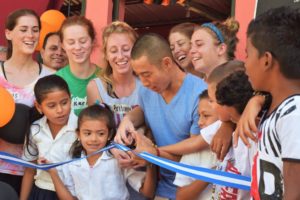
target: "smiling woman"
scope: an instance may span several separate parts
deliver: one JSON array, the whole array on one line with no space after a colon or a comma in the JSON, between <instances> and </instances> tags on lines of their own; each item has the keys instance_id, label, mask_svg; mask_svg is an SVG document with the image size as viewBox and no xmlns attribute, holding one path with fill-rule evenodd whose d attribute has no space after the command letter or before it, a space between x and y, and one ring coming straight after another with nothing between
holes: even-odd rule
<instances>
[{"instance_id":1,"label":"smiling woman","mask_svg":"<svg viewBox=\"0 0 300 200\"><path fill-rule=\"evenodd\" d=\"M66 19L63 23L60 30L60 38L62 42L62 45L68 57L69 65L68 65L57 72L56 74L62 77L67 82L71 92L72 100L72 109L77 116L81 110L87 106L87 97L86 88L89 81L96 77L96 73L100 70L98 67L90 62L90 56L94 45L96 34L92 22L86 18L82 16L74 16Z\"/></svg>"},{"instance_id":2,"label":"smiling woman","mask_svg":"<svg viewBox=\"0 0 300 200\"><path fill-rule=\"evenodd\" d=\"M37 80L42 77L53 73L49 69L33 60L32 57L38 42L41 25L38 15L34 11L26 9L21 9L13 12L7 17L6 24L5 35L8 43L7 58L6 62L1 62L0 79L0 85L9 91L14 98L15 103L25 104L30 107L33 107L34 99L33 88ZM22 176L24 172L23 168L15 165L9 164L1 160L0 163L0 180L13 186L15 190L19 193ZM7 152L19 157L22 155L23 143L12 141L9 142L2 138L0 138L0 151ZM25 134L27 130L23 130L17 138L25 138ZM17 134L11 130L6 131L12 131L6 134ZM27 118L23 120L28 120L29 124L29 119Z\"/></svg>"}]
</instances>

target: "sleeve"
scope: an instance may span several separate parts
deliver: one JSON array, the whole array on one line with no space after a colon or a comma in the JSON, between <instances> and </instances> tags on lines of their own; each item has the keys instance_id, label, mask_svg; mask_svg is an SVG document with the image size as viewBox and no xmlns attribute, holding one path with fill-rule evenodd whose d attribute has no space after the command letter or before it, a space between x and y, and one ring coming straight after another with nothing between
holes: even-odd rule
<instances>
[{"instance_id":1,"label":"sleeve","mask_svg":"<svg viewBox=\"0 0 300 200\"><path fill-rule=\"evenodd\" d=\"M300 133L299 126L300 118L300 114L290 114L286 116L285 116L279 120L277 124L276 131L280 140L282 155L282 160L292 160L300 162L300 156L299 151L300 153Z\"/></svg>"},{"instance_id":2,"label":"sleeve","mask_svg":"<svg viewBox=\"0 0 300 200\"><path fill-rule=\"evenodd\" d=\"M143 111L144 109L144 104L143 97L145 96L144 92L145 88L142 86L141 86L138 91L138 104Z\"/></svg>"},{"instance_id":3,"label":"sleeve","mask_svg":"<svg viewBox=\"0 0 300 200\"><path fill-rule=\"evenodd\" d=\"M60 176L61 180L66 187L73 196L76 196L75 188L75 184L73 180L72 175L69 168L69 166L71 165L68 164L64 165L57 167L59 178Z\"/></svg>"},{"instance_id":4,"label":"sleeve","mask_svg":"<svg viewBox=\"0 0 300 200\"><path fill-rule=\"evenodd\" d=\"M204 140L210 145L213 138L215 134L218 130L220 127L222 122L219 120L217 121L203 129L202 129L200 133Z\"/></svg>"},{"instance_id":5,"label":"sleeve","mask_svg":"<svg viewBox=\"0 0 300 200\"><path fill-rule=\"evenodd\" d=\"M28 142L28 146L25 142L23 149L23 153L22 158L23 159L27 161L33 161L38 159L38 149L36 143L35 138L32 133L36 132L35 129L34 125L32 125L30 131Z\"/></svg>"},{"instance_id":6,"label":"sleeve","mask_svg":"<svg viewBox=\"0 0 300 200\"><path fill-rule=\"evenodd\" d=\"M198 108L199 100L197 97L193 107L192 118L192 123L190 129L190 133L194 135L199 135L200 131L200 128L198 124L199 119Z\"/></svg>"},{"instance_id":7,"label":"sleeve","mask_svg":"<svg viewBox=\"0 0 300 200\"><path fill-rule=\"evenodd\" d=\"M130 169L124 169L124 176L125 178L128 182L132 188L138 192L143 184L145 178L146 172L142 171L139 171L134 169L128 168Z\"/></svg>"}]
</instances>

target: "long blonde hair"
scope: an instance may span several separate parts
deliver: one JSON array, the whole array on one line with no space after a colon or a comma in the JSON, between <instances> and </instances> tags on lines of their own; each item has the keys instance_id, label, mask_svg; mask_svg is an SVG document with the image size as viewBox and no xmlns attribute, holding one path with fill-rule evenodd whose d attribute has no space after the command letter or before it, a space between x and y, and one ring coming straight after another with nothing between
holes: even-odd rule
<instances>
[{"instance_id":1,"label":"long blonde hair","mask_svg":"<svg viewBox=\"0 0 300 200\"><path fill-rule=\"evenodd\" d=\"M99 77L100 78L106 82L112 85L113 85L111 77L112 71L112 69L107 60L107 56L106 52L107 48L107 43L108 39L111 34L116 33L128 34L128 35L132 41L134 43L138 37L138 35L134 29L131 26L124 22L119 21L115 21L113 22L104 28L102 35L102 46L105 59L105 64L107 65L103 67L105 68L100 72Z\"/></svg>"}]
</instances>

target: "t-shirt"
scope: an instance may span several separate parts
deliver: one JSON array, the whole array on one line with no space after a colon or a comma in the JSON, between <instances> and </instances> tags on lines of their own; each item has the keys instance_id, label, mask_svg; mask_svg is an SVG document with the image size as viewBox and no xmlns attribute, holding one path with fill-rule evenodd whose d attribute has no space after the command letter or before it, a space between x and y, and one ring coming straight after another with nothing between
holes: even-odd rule
<instances>
[{"instance_id":1,"label":"t-shirt","mask_svg":"<svg viewBox=\"0 0 300 200\"><path fill-rule=\"evenodd\" d=\"M82 79L77 77L72 73L70 69L70 65L67 65L67 66L57 71L56 74L64 79L67 83L69 87L71 93L72 105L72 109L77 116L78 116L82 109L83 109L88 106L87 105L87 99L86 88L90 80L94 79L99 70L99 68L96 69L95 73L94 73L89 77L85 79Z\"/></svg>"},{"instance_id":2,"label":"t-shirt","mask_svg":"<svg viewBox=\"0 0 300 200\"><path fill-rule=\"evenodd\" d=\"M258 136L259 141L258 144L258 151L253 165L252 176L251 195L256 199L272 199L276 200L283 199L284 188L283 165L283 161L287 161L300 162L300 140L299 133L300 111L300 93L287 98L268 116L264 116L262 119Z\"/></svg>"},{"instance_id":3,"label":"t-shirt","mask_svg":"<svg viewBox=\"0 0 300 200\"><path fill-rule=\"evenodd\" d=\"M59 172L59 176L61 177L62 181L74 197L75 196L81 200L129 200L129 194L126 185L126 181L138 192L144 181L145 176L145 172L137 171L133 169L122 169L120 168L117 160L105 151L102 154L93 166L90 166L87 159L80 160L61 166Z\"/></svg>"},{"instance_id":4,"label":"t-shirt","mask_svg":"<svg viewBox=\"0 0 300 200\"><path fill-rule=\"evenodd\" d=\"M216 169L222 171L250 177L251 175L251 167L253 162L253 158L257 150L257 146L255 142L249 141L252 148L249 148L243 143L241 139L239 139L238 144L236 148L231 147L225 157L223 161L218 161ZM211 199L214 200L246 200L250 199L250 192L245 190L238 189L220 185L213 184L212 191ZM205 141L209 144L211 143L213 137L217 131L220 127L222 123L221 121L217 121L206 128L201 130L201 135Z\"/></svg>"},{"instance_id":5,"label":"t-shirt","mask_svg":"<svg viewBox=\"0 0 300 200\"><path fill-rule=\"evenodd\" d=\"M169 103L166 103L161 95L153 91L142 86L139 91L139 104L144 113L146 123L150 128L158 146L163 146L177 143L187 138L192 134L199 134L200 129L197 123L199 118L197 110L198 108L199 96L203 90L207 88L206 83L201 79L191 74L187 74L177 93ZM175 199L176 193L176 187L173 183L176 174L160 167L160 178L156 192L158 196Z\"/></svg>"},{"instance_id":6,"label":"t-shirt","mask_svg":"<svg viewBox=\"0 0 300 200\"><path fill-rule=\"evenodd\" d=\"M125 97L119 98L114 98L109 95L102 82L99 78L94 79L94 80L97 86L99 94L100 94L102 100L105 104L109 105L114 114L116 125L118 126L125 115L128 112L138 105L138 93L140 86L141 88L141 83L137 77L135 80L135 88L130 95Z\"/></svg>"},{"instance_id":7,"label":"t-shirt","mask_svg":"<svg viewBox=\"0 0 300 200\"><path fill-rule=\"evenodd\" d=\"M180 163L189 164L187 165L202 167L208 168L212 168L215 167L217 159L216 158L215 154L209 149L205 149L203 150L195 153L184 155L182 157L180 161ZM175 185L181 187L189 185L193 182L197 180L193 178L176 172L176 176L174 182ZM205 200L210 198L211 197L212 189L212 185L210 184L205 188L207 189L203 190L197 199L200 200Z\"/></svg>"},{"instance_id":8,"label":"t-shirt","mask_svg":"<svg viewBox=\"0 0 300 200\"><path fill-rule=\"evenodd\" d=\"M33 107L35 98L33 90L34 86L38 80L39 79L43 77L51 74L55 72L53 71L52 71L47 68L45 68L40 65L41 69L39 76L32 82L29 84L22 87L17 86L7 81L3 73L3 70L0 70L0 86L6 89L13 96L15 103L19 103L24 104L30 107ZM13 144L6 141L0 138L0 151L3 151L14 155L18 157L21 157L23 150L23 144ZM8 163L0 159L0 173L3 173L17 175L23 175L25 169L21 166ZM24 136L25 138L25 134L24 132Z\"/></svg>"}]
</instances>

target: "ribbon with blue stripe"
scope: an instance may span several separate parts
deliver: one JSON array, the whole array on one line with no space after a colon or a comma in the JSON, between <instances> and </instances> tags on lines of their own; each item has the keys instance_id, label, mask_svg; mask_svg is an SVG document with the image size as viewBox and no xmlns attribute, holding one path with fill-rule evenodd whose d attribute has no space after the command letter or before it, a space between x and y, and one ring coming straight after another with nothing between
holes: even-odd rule
<instances>
[{"instance_id":1,"label":"ribbon with blue stripe","mask_svg":"<svg viewBox=\"0 0 300 200\"><path fill-rule=\"evenodd\" d=\"M115 144L111 144L87 156L85 156L80 158L72 159L68 161L61 162L48 164L37 164L27 161L24 160L8 153L0 151L0 159L4 160L5 161L16 165L20 165L25 167L37 169L46 170L62 165L79 160L84 159L91 156L96 154L116 147Z\"/></svg>"},{"instance_id":2,"label":"ribbon with blue stripe","mask_svg":"<svg viewBox=\"0 0 300 200\"><path fill-rule=\"evenodd\" d=\"M134 153L138 156L144 159L149 162L174 172L182 174L203 181L235 188L246 190L250 190L251 178L244 176L226 172L201 167L191 166L181 163L176 162L163 158L144 152L140 153ZM0 152L0 159L4 160L13 164L21 165L27 167L45 170L72 162L83 159L96 154L113 148L117 148L124 151L131 151L131 149L123 145L114 143L88 156L83 157L63 162L50 164L46 164L40 165L25 161L10 154L4 152Z\"/></svg>"}]
</instances>

